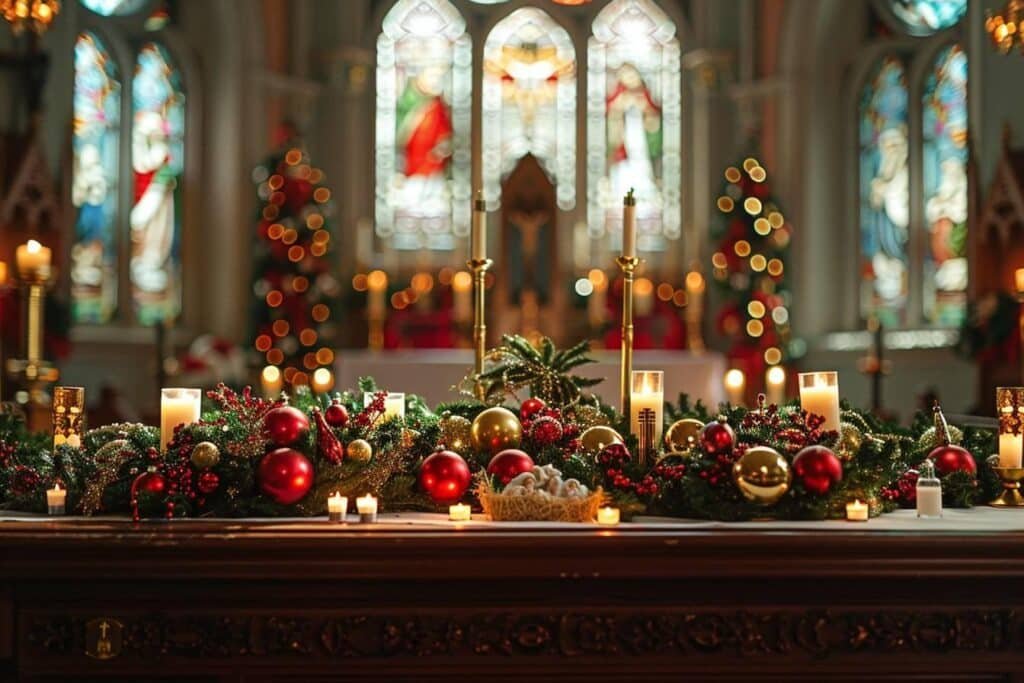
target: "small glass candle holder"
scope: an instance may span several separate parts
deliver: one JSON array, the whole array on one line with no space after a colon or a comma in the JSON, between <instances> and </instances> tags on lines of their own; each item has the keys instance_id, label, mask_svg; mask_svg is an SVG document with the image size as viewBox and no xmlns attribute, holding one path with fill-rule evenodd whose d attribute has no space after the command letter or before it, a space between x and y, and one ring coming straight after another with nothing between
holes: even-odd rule
<instances>
[{"instance_id":1,"label":"small glass candle holder","mask_svg":"<svg viewBox=\"0 0 1024 683\"><path fill-rule=\"evenodd\" d=\"M630 431L638 438L638 458L641 463L647 462L654 457L657 446L661 439L663 427L664 395L663 391L664 373L660 371L632 371L631 380L630 413Z\"/></svg>"},{"instance_id":2,"label":"small glass candle holder","mask_svg":"<svg viewBox=\"0 0 1024 683\"><path fill-rule=\"evenodd\" d=\"M840 427L840 403L838 381L838 373L833 371L799 373L801 408L811 414L821 415L824 419L821 429L838 431Z\"/></svg>"},{"instance_id":3,"label":"small glass candle holder","mask_svg":"<svg viewBox=\"0 0 1024 683\"><path fill-rule=\"evenodd\" d=\"M998 387L996 393L997 415L999 423L999 468L1020 468L1024 459L1024 387Z\"/></svg>"},{"instance_id":4,"label":"small glass candle holder","mask_svg":"<svg viewBox=\"0 0 1024 683\"><path fill-rule=\"evenodd\" d=\"M361 523L373 523L377 521L378 505L378 499L370 494L365 495L356 499L356 505L359 517Z\"/></svg>"},{"instance_id":5,"label":"small glass candle holder","mask_svg":"<svg viewBox=\"0 0 1024 683\"><path fill-rule=\"evenodd\" d=\"M84 387L55 387L53 397L52 419L53 425L53 443L55 447L65 444L77 448L81 446L81 440L84 429L84 418L85 400Z\"/></svg>"},{"instance_id":6,"label":"small glass candle holder","mask_svg":"<svg viewBox=\"0 0 1024 683\"><path fill-rule=\"evenodd\" d=\"M49 515L64 515L66 510L66 499L67 491L61 487L59 483L55 483L54 488L46 490L47 506Z\"/></svg>"},{"instance_id":7,"label":"small glass candle holder","mask_svg":"<svg viewBox=\"0 0 1024 683\"><path fill-rule=\"evenodd\" d=\"M856 500L848 503L847 502L846 509L847 520L855 522L864 522L868 521L869 515L869 507L867 503L860 500Z\"/></svg>"},{"instance_id":8,"label":"small glass candle holder","mask_svg":"<svg viewBox=\"0 0 1024 683\"><path fill-rule=\"evenodd\" d=\"M919 477L916 484L916 509L918 517L934 518L942 516L942 491L941 482L936 475L934 465L930 460L925 460L919 468Z\"/></svg>"},{"instance_id":9,"label":"small glass candle holder","mask_svg":"<svg viewBox=\"0 0 1024 683\"><path fill-rule=\"evenodd\" d=\"M598 509L597 518L597 524L604 526L617 526L620 522L620 509L618 508L607 506L603 506Z\"/></svg>"},{"instance_id":10,"label":"small glass candle holder","mask_svg":"<svg viewBox=\"0 0 1024 683\"><path fill-rule=\"evenodd\" d=\"M330 522L339 523L345 521L348 503L347 497L343 496L336 491L333 495L329 496L327 501L328 507L328 516Z\"/></svg>"},{"instance_id":11,"label":"small glass candle holder","mask_svg":"<svg viewBox=\"0 0 1024 683\"><path fill-rule=\"evenodd\" d=\"M471 521L471 509L469 505L461 503L450 505L449 510L449 521L462 522Z\"/></svg>"}]
</instances>

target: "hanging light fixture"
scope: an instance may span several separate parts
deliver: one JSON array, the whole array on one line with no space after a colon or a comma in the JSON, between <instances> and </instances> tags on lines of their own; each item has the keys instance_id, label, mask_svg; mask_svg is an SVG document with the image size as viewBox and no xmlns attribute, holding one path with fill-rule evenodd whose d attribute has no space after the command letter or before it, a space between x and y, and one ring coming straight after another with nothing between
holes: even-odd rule
<instances>
[{"instance_id":1,"label":"hanging light fixture","mask_svg":"<svg viewBox=\"0 0 1024 683\"><path fill-rule=\"evenodd\" d=\"M989 12L985 24L985 29L997 50L1003 54L1008 54L1016 45L1024 54L1024 27L1022 23L1024 19L1024 0L1008 0L1005 6L997 13Z\"/></svg>"},{"instance_id":2,"label":"hanging light fixture","mask_svg":"<svg viewBox=\"0 0 1024 683\"><path fill-rule=\"evenodd\" d=\"M27 28L38 34L44 33L56 17L60 9L60 0L0 0L0 15L11 25L11 29L14 34L20 34Z\"/></svg>"}]
</instances>

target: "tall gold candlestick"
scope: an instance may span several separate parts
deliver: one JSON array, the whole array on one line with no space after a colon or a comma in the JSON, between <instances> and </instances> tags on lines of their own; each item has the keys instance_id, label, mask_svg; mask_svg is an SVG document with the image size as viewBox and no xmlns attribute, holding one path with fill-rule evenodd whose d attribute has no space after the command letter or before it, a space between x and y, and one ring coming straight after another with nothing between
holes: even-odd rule
<instances>
[{"instance_id":1,"label":"tall gold candlestick","mask_svg":"<svg viewBox=\"0 0 1024 683\"><path fill-rule=\"evenodd\" d=\"M473 274L474 290L474 317L473 336L475 357L474 368L476 377L475 382L475 391L478 399L484 400L484 388L478 377L484 371L484 359L486 352L486 273L493 263L492 259L484 258L482 259L470 259L467 264Z\"/></svg>"},{"instance_id":2,"label":"tall gold candlestick","mask_svg":"<svg viewBox=\"0 0 1024 683\"><path fill-rule=\"evenodd\" d=\"M49 430L51 414L51 401L45 387L59 378L59 371L43 358L44 320L44 305L46 288L51 284L51 270L49 262L49 250L36 244L35 250L19 247L19 276L25 292L25 358L8 358L6 370L13 378L22 381L29 394L27 408L29 427L39 432ZM37 251L45 256L45 260L38 262L34 261Z\"/></svg>"},{"instance_id":3,"label":"tall gold candlestick","mask_svg":"<svg viewBox=\"0 0 1024 683\"><path fill-rule=\"evenodd\" d=\"M624 277L621 330L620 408L623 415L630 416L632 359L634 337L633 314L633 291L634 273L641 260L634 256L621 256L615 259Z\"/></svg>"}]
</instances>

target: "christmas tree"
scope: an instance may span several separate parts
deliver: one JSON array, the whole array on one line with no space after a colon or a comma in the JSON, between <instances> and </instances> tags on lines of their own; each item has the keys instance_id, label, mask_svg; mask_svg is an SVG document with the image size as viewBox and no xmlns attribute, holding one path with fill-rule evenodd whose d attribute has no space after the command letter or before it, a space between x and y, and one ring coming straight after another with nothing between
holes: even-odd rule
<instances>
[{"instance_id":1,"label":"christmas tree","mask_svg":"<svg viewBox=\"0 0 1024 683\"><path fill-rule=\"evenodd\" d=\"M334 310L341 289L330 268L332 233L329 221L333 213L331 193L324 183L324 174L311 164L305 151L298 144L289 144L253 170L259 202L259 211L253 269L253 302L251 316L254 348L262 357L264 386L272 391L279 387L312 384L320 390L328 390L333 383L330 367L335 357L332 349Z\"/></svg>"},{"instance_id":2,"label":"christmas tree","mask_svg":"<svg viewBox=\"0 0 1024 683\"><path fill-rule=\"evenodd\" d=\"M756 158L748 157L741 164L729 167L724 171L725 183L716 204L721 218L713 233L719 244L712 257L713 275L723 294L724 301L717 318L718 332L732 341L728 354L733 366L744 370L748 376L762 376L766 367L782 364L794 354L789 322L791 298L785 261L793 231L771 193L766 171Z\"/></svg>"}]
</instances>

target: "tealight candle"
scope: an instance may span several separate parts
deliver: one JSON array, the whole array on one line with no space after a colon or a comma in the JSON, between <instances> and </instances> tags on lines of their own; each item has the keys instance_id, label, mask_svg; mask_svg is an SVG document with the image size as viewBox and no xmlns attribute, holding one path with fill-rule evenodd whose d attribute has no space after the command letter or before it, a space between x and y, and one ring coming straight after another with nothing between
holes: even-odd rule
<instances>
[{"instance_id":1,"label":"tealight candle","mask_svg":"<svg viewBox=\"0 0 1024 683\"><path fill-rule=\"evenodd\" d=\"M857 521L864 522L868 521L868 513L869 509L867 503L856 500L846 504L846 513L848 521Z\"/></svg>"},{"instance_id":2,"label":"tealight candle","mask_svg":"<svg viewBox=\"0 0 1024 683\"><path fill-rule=\"evenodd\" d=\"M458 503L449 507L449 520L458 522L469 521L471 520L471 509L469 505Z\"/></svg>"},{"instance_id":3,"label":"tealight candle","mask_svg":"<svg viewBox=\"0 0 1024 683\"><path fill-rule=\"evenodd\" d=\"M201 412L201 390L186 388L163 388L161 392L161 450L165 450L167 445L173 437L175 429L179 426L191 424L199 421Z\"/></svg>"},{"instance_id":4,"label":"tealight candle","mask_svg":"<svg viewBox=\"0 0 1024 683\"><path fill-rule=\"evenodd\" d=\"M785 402L786 376L785 370L780 366L773 366L766 371L766 391L768 404L780 405Z\"/></svg>"},{"instance_id":5,"label":"tealight candle","mask_svg":"<svg viewBox=\"0 0 1024 683\"><path fill-rule=\"evenodd\" d=\"M473 201L472 221L471 230L471 251L472 259L476 261L484 261L487 257L487 227L486 204L481 192L478 190Z\"/></svg>"},{"instance_id":6,"label":"tealight candle","mask_svg":"<svg viewBox=\"0 0 1024 683\"><path fill-rule=\"evenodd\" d=\"M664 373L660 371L633 371L631 378L630 421L630 431L638 438L642 459L645 452L650 456L662 439L664 399L663 392L663 381Z\"/></svg>"},{"instance_id":7,"label":"tealight candle","mask_svg":"<svg viewBox=\"0 0 1024 683\"><path fill-rule=\"evenodd\" d=\"M64 515L67 490L61 488L59 483L55 483L54 488L46 491L48 511L48 515Z\"/></svg>"},{"instance_id":8,"label":"tealight candle","mask_svg":"<svg viewBox=\"0 0 1024 683\"><path fill-rule=\"evenodd\" d=\"M742 370L734 368L727 371L723 381L728 401L731 405L738 406L744 405L745 389L746 378Z\"/></svg>"},{"instance_id":9,"label":"tealight candle","mask_svg":"<svg viewBox=\"0 0 1024 683\"><path fill-rule=\"evenodd\" d=\"M823 430L833 430L838 431L840 427L840 405L837 373L833 371L827 372L812 372L799 374L801 408L811 414L815 414L824 417Z\"/></svg>"},{"instance_id":10,"label":"tealight candle","mask_svg":"<svg viewBox=\"0 0 1024 683\"><path fill-rule=\"evenodd\" d=\"M378 501L375 497L370 494L366 494L365 496L357 497L356 502L357 511L358 511L361 523L371 523L377 521Z\"/></svg>"},{"instance_id":11,"label":"tealight candle","mask_svg":"<svg viewBox=\"0 0 1024 683\"><path fill-rule=\"evenodd\" d=\"M396 418L405 418L405 394L397 392L390 392L385 396L384 407L384 413L382 417L383 422ZM374 394L370 392L364 392L364 407L368 406L373 402Z\"/></svg>"},{"instance_id":12,"label":"tealight candle","mask_svg":"<svg viewBox=\"0 0 1024 683\"><path fill-rule=\"evenodd\" d=\"M329 521L334 522L341 522L345 520L348 502L347 497L341 496L339 492L335 492L333 495L329 496L327 501L328 509Z\"/></svg>"},{"instance_id":13,"label":"tealight candle","mask_svg":"<svg viewBox=\"0 0 1024 683\"><path fill-rule=\"evenodd\" d=\"M24 279L32 279L36 277L48 278L50 273L52 254L51 249L41 245L37 240L29 239L26 244L18 246L16 250L16 262L19 276Z\"/></svg>"},{"instance_id":14,"label":"tealight candle","mask_svg":"<svg viewBox=\"0 0 1024 683\"><path fill-rule=\"evenodd\" d=\"M607 506L598 508L597 519L598 524L606 526L614 526L619 524L620 520L620 509L618 508Z\"/></svg>"}]
</instances>

